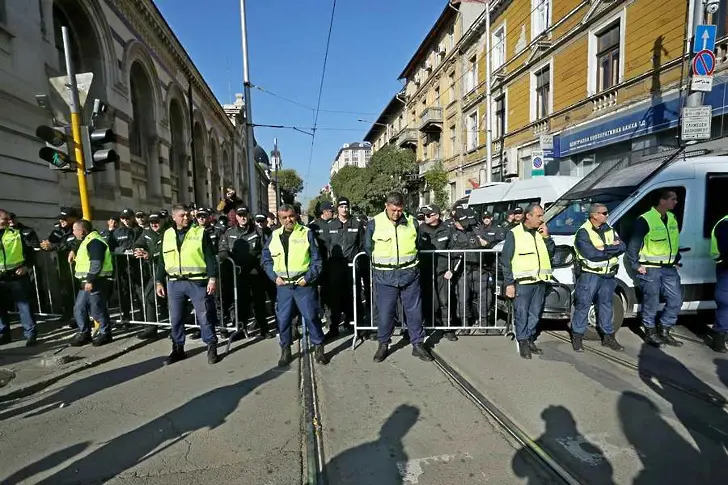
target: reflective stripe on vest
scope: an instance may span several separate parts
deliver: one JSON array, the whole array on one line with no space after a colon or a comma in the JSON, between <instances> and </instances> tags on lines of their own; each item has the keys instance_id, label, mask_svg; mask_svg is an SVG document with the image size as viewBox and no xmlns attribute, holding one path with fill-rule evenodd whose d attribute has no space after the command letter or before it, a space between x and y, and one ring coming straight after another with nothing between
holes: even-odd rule
<instances>
[{"instance_id":1,"label":"reflective stripe on vest","mask_svg":"<svg viewBox=\"0 0 728 485\"><path fill-rule=\"evenodd\" d=\"M722 261L718 259L721 257L719 249L716 234L716 230L719 224L724 221L728 221L728 214L719 220L716 224L712 230L711 235L711 243L710 250L711 258L715 260L717 263L721 263Z\"/></svg>"},{"instance_id":2,"label":"reflective stripe on vest","mask_svg":"<svg viewBox=\"0 0 728 485\"><path fill-rule=\"evenodd\" d=\"M407 224L396 224L392 222L385 211L374 217L375 228L372 237L373 244L372 257L373 268L384 270L404 269L414 267L418 264L416 243L417 239L417 232L414 218L404 215Z\"/></svg>"},{"instance_id":3,"label":"reflective stripe on vest","mask_svg":"<svg viewBox=\"0 0 728 485\"><path fill-rule=\"evenodd\" d=\"M273 231L270 243L269 248L273 262L273 269L277 276L282 278L285 282L296 282L308 272L311 260L310 245L308 237L309 229L297 223L289 237L288 244L288 252L287 263L284 247L281 241L281 236L285 230L282 227Z\"/></svg>"},{"instance_id":4,"label":"reflective stripe on vest","mask_svg":"<svg viewBox=\"0 0 728 485\"><path fill-rule=\"evenodd\" d=\"M655 208L653 208L640 216L648 223L649 230L644 238L642 247L639 253L639 263L645 266L658 266L673 264L677 255L679 247L679 228L675 217L672 212L667 212L667 224L663 223L661 215Z\"/></svg>"},{"instance_id":5,"label":"reflective stripe on vest","mask_svg":"<svg viewBox=\"0 0 728 485\"><path fill-rule=\"evenodd\" d=\"M616 273L618 264L618 257L612 257L604 261L592 261L583 256L579 251L575 244L574 248L577 260L583 272L584 271L599 274L605 274ZM603 250L606 245L611 245L614 241L614 231L611 227L604 232L605 241L603 242L589 219L577 230L577 237L579 231L584 230L587 232L591 243L596 249Z\"/></svg>"},{"instance_id":6,"label":"reflective stripe on vest","mask_svg":"<svg viewBox=\"0 0 728 485\"><path fill-rule=\"evenodd\" d=\"M110 277L113 273L113 263L112 256L107 243L97 231L91 231L84 239L81 243L76 254L75 265L75 277L80 280L86 279L90 270L91 261L87 245L94 240L98 240L105 245L105 250L104 258L101 270L98 274L99 277Z\"/></svg>"},{"instance_id":7,"label":"reflective stripe on vest","mask_svg":"<svg viewBox=\"0 0 728 485\"><path fill-rule=\"evenodd\" d=\"M205 257L203 252L202 245L205 229L200 226L191 226L186 233L180 249L178 249L177 240L177 234L175 228L170 228L165 231L163 238L162 247L163 259L166 271L169 276L173 278L198 279L206 279L207 277Z\"/></svg>"},{"instance_id":8,"label":"reflective stripe on vest","mask_svg":"<svg viewBox=\"0 0 728 485\"><path fill-rule=\"evenodd\" d=\"M23 265L24 263L24 259L22 243L22 236L20 232L12 228L8 227L4 231L2 238L0 241L0 271L5 272L13 270Z\"/></svg>"},{"instance_id":9,"label":"reflective stripe on vest","mask_svg":"<svg viewBox=\"0 0 728 485\"><path fill-rule=\"evenodd\" d=\"M519 224L510 230L514 237L515 244L515 248L511 263L514 280L523 284L528 284L551 280L552 271L550 259L546 245L540 233L531 233L525 230L523 224Z\"/></svg>"}]
</instances>

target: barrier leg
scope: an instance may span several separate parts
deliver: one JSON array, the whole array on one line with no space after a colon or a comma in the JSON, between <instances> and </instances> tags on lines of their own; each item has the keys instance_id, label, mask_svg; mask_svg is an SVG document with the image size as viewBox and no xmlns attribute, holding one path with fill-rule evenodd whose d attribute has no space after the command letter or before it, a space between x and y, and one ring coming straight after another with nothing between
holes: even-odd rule
<instances>
[{"instance_id":1,"label":"barrier leg","mask_svg":"<svg viewBox=\"0 0 728 485\"><path fill-rule=\"evenodd\" d=\"M239 300L238 296L239 292L238 280L237 279L239 268L230 258L228 260L232 266L233 284L233 306L235 331L230 334L227 340L226 350L226 354L229 352L231 344L235 341L241 332L244 336L246 340L250 337L247 331L247 321L241 323L239 319ZM221 296L222 292L220 292Z\"/></svg>"}]
</instances>

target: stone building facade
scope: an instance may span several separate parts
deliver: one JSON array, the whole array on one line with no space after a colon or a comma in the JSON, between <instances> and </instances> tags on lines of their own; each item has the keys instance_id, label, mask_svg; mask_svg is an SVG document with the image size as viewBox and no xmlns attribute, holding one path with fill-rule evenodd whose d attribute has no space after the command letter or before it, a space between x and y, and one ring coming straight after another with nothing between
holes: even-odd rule
<instances>
[{"instance_id":1,"label":"stone building facade","mask_svg":"<svg viewBox=\"0 0 728 485\"><path fill-rule=\"evenodd\" d=\"M45 232L51 227L60 206L80 206L76 175L52 170L37 156L42 143L35 135L36 126L51 124L51 115L36 104L35 95L42 94L51 96L56 119L68 119L67 108L51 87L48 78L66 74L60 26L68 26L71 33L72 54L77 72L93 72L94 78L83 113L84 121L88 121L95 97L102 100L110 107L97 124L112 128L118 136L114 147L121 160L105 171L88 176L93 220L104 221L126 207L151 211L179 202L214 205L226 185L233 185L245 200L248 192L249 171L245 149L244 104L241 97L234 105L222 107L152 0L0 0L0 206L14 212L27 223ZM255 181L265 177L264 168L255 163Z\"/></svg>"}]
</instances>

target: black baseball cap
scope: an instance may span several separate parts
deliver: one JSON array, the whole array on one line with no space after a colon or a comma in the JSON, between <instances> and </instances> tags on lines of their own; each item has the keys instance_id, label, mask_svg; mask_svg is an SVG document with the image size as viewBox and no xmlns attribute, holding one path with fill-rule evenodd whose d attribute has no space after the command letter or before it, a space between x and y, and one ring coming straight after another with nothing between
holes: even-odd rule
<instances>
[{"instance_id":1,"label":"black baseball cap","mask_svg":"<svg viewBox=\"0 0 728 485\"><path fill-rule=\"evenodd\" d=\"M148 218L149 222L152 223L156 222L160 222L161 218L162 218L160 214L158 213L151 213Z\"/></svg>"},{"instance_id":2,"label":"black baseball cap","mask_svg":"<svg viewBox=\"0 0 728 485\"><path fill-rule=\"evenodd\" d=\"M493 216L490 212L486 211L484 211L482 215L482 218L493 218Z\"/></svg>"},{"instance_id":3,"label":"black baseball cap","mask_svg":"<svg viewBox=\"0 0 728 485\"><path fill-rule=\"evenodd\" d=\"M259 213L255 215L255 220L258 220L263 221L267 219L266 215L261 213Z\"/></svg>"},{"instance_id":4,"label":"black baseball cap","mask_svg":"<svg viewBox=\"0 0 728 485\"><path fill-rule=\"evenodd\" d=\"M120 218L125 218L130 219L134 217L135 216L135 212L131 209L128 208L123 210L122 211L120 214Z\"/></svg>"},{"instance_id":5,"label":"black baseball cap","mask_svg":"<svg viewBox=\"0 0 728 485\"><path fill-rule=\"evenodd\" d=\"M468 219L474 218L474 213L472 209L468 209L460 207L458 208L457 208L454 215L454 219L458 221L464 221Z\"/></svg>"},{"instance_id":6,"label":"black baseball cap","mask_svg":"<svg viewBox=\"0 0 728 485\"><path fill-rule=\"evenodd\" d=\"M208 209L206 208L200 208L198 209L197 210L197 215L209 215L210 213Z\"/></svg>"},{"instance_id":7,"label":"black baseball cap","mask_svg":"<svg viewBox=\"0 0 728 485\"><path fill-rule=\"evenodd\" d=\"M350 203L349 199L345 197L342 197L338 199L337 205L340 206L349 206L350 204Z\"/></svg>"},{"instance_id":8,"label":"black baseball cap","mask_svg":"<svg viewBox=\"0 0 728 485\"><path fill-rule=\"evenodd\" d=\"M145 211L141 210L140 210L135 213L135 217L143 217L147 215Z\"/></svg>"},{"instance_id":9,"label":"black baseball cap","mask_svg":"<svg viewBox=\"0 0 728 485\"><path fill-rule=\"evenodd\" d=\"M522 214L524 213L524 209L520 207L518 207L513 210L514 215L515 214Z\"/></svg>"},{"instance_id":10,"label":"black baseball cap","mask_svg":"<svg viewBox=\"0 0 728 485\"><path fill-rule=\"evenodd\" d=\"M334 204L328 201L326 201L321 203L320 208L321 212L329 210L332 211L334 210Z\"/></svg>"},{"instance_id":11,"label":"black baseball cap","mask_svg":"<svg viewBox=\"0 0 728 485\"><path fill-rule=\"evenodd\" d=\"M434 204L429 204L431 205L426 205L421 208L420 212L426 216L428 216L434 213L440 214L442 212L441 211L440 207Z\"/></svg>"},{"instance_id":12,"label":"black baseball cap","mask_svg":"<svg viewBox=\"0 0 728 485\"><path fill-rule=\"evenodd\" d=\"M236 214L241 215L247 215L249 214L249 210L248 207L244 206L241 206L236 209Z\"/></svg>"},{"instance_id":13,"label":"black baseball cap","mask_svg":"<svg viewBox=\"0 0 728 485\"><path fill-rule=\"evenodd\" d=\"M168 211L163 209L159 211L158 216L162 218L165 218L169 216L169 212Z\"/></svg>"},{"instance_id":14,"label":"black baseball cap","mask_svg":"<svg viewBox=\"0 0 728 485\"><path fill-rule=\"evenodd\" d=\"M63 207L60 212L57 218L58 219L65 219L69 217L74 217L78 218L79 217L78 213L75 209L71 208Z\"/></svg>"}]
</instances>

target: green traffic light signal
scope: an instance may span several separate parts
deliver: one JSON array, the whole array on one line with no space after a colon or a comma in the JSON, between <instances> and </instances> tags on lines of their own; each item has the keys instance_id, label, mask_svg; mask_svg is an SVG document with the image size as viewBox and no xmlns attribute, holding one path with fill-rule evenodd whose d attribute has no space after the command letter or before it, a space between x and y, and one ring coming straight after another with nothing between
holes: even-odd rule
<instances>
[{"instance_id":1,"label":"green traffic light signal","mask_svg":"<svg viewBox=\"0 0 728 485\"><path fill-rule=\"evenodd\" d=\"M66 168L70 167L72 160L68 155L64 153L47 146L43 147L39 150L39 157L44 160L50 163L54 166L58 168Z\"/></svg>"}]
</instances>

